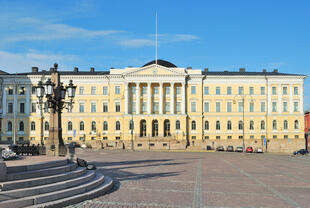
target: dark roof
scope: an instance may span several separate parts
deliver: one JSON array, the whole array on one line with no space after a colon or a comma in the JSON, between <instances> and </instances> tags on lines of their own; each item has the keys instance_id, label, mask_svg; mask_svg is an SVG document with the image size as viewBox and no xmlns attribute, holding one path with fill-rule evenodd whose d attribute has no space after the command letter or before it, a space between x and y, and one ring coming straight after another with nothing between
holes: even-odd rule
<instances>
[{"instance_id":1,"label":"dark roof","mask_svg":"<svg viewBox=\"0 0 310 208\"><path fill-rule=\"evenodd\" d=\"M157 64L168 68L175 68L178 67L170 62L164 60L158 59L157 61ZM154 59L153 61L151 61L147 63L144 65L142 66L144 67L150 65L155 64L156 62Z\"/></svg>"},{"instance_id":2,"label":"dark roof","mask_svg":"<svg viewBox=\"0 0 310 208\"><path fill-rule=\"evenodd\" d=\"M108 71L93 71L95 72L87 71L80 71L76 72L72 71L57 71L61 74L59 75L107 75L111 73ZM31 72L21 73L17 73L17 75L40 75L42 74L49 75L52 73L49 71L42 71L38 72Z\"/></svg>"},{"instance_id":3,"label":"dark roof","mask_svg":"<svg viewBox=\"0 0 310 208\"><path fill-rule=\"evenodd\" d=\"M0 70L0 75L3 75L10 74L4 71Z\"/></svg>"},{"instance_id":4,"label":"dark roof","mask_svg":"<svg viewBox=\"0 0 310 208\"><path fill-rule=\"evenodd\" d=\"M297 74L282 73L276 72L239 72L233 71L235 72L223 71L211 71L205 72L207 71L202 71L202 74L205 75L223 76L257 76L266 76L264 75L271 76L305 76L307 75Z\"/></svg>"}]
</instances>

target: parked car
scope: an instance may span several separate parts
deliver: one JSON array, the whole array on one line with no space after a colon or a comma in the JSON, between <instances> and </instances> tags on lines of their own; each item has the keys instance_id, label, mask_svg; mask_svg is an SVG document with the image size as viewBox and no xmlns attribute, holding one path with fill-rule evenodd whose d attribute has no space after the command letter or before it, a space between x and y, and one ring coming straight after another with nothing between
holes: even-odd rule
<instances>
[{"instance_id":1,"label":"parked car","mask_svg":"<svg viewBox=\"0 0 310 208\"><path fill-rule=\"evenodd\" d=\"M234 147L230 145L227 147L227 152L234 152Z\"/></svg>"},{"instance_id":2,"label":"parked car","mask_svg":"<svg viewBox=\"0 0 310 208\"><path fill-rule=\"evenodd\" d=\"M299 150L292 153L295 155L299 155L298 154L304 155L309 153L308 150L302 149Z\"/></svg>"},{"instance_id":3,"label":"parked car","mask_svg":"<svg viewBox=\"0 0 310 208\"><path fill-rule=\"evenodd\" d=\"M263 149L261 148L257 148L256 151L256 153L263 153Z\"/></svg>"},{"instance_id":4,"label":"parked car","mask_svg":"<svg viewBox=\"0 0 310 208\"><path fill-rule=\"evenodd\" d=\"M247 147L246 150L247 153L253 153L253 148L251 147Z\"/></svg>"},{"instance_id":5,"label":"parked car","mask_svg":"<svg viewBox=\"0 0 310 208\"><path fill-rule=\"evenodd\" d=\"M243 147L239 146L238 146L235 151L236 152L243 152Z\"/></svg>"},{"instance_id":6,"label":"parked car","mask_svg":"<svg viewBox=\"0 0 310 208\"><path fill-rule=\"evenodd\" d=\"M217 147L216 150L217 151L224 151L224 147L221 145Z\"/></svg>"}]
</instances>

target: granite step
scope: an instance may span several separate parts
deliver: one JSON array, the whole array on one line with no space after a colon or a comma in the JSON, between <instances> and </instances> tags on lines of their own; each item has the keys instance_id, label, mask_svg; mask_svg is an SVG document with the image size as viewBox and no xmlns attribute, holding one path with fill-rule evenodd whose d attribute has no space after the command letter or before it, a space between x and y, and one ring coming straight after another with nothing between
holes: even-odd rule
<instances>
[{"instance_id":1,"label":"granite step","mask_svg":"<svg viewBox=\"0 0 310 208\"><path fill-rule=\"evenodd\" d=\"M28 171L9 173L7 176L7 181L18 180L25 179L42 177L59 174L71 171L76 169L77 165L74 163L68 163L68 164L61 166L54 167L50 168L42 169Z\"/></svg>"},{"instance_id":2,"label":"granite step","mask_svg":"<svg viewBox=\"0 0 310 208\"><path fill-rule=\"evenodd\" d=\"M76 170L55 175L48 176L36 178L32 178L19 180L9 181L0 183L0 190L3 191L8 191L16 189L27 188L31 187L40 186L48 184L55 183L62 181L67 180L74 178L79 177L85 174L87 170L83 167L78 167Z\"/></svg>"},{"instance_id":3,"label":"granite step","mask_svg":"<svg viewBox=\"0 0 310 208\"><path fill-rule=\"evenodd\" d=\"M35 187L19 189L12 190L8 191L4 191L0 192L0 202L2 201L21 198L31 196L43 194L50 192L53 192L61 190L69 189L69 188L83 184L91 180L96 176L95 171L89 171L83 175L79 177L68 180L63 181L56 183L49 184Z\"/></svg>"}]
</instances>

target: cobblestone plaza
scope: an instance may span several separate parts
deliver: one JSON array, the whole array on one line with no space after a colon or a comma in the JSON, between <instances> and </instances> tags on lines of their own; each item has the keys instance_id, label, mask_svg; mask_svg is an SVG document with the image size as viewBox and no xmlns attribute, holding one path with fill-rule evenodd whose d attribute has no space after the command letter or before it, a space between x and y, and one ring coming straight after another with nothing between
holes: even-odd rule
<instances>
[{"instance_id":1,"label":"cobblestone plaza","mask_svg":"<svg viewBox=\"0 0 310 208\"><path fill-rule=\"evenodd\" d=\"M285 208L310 206L310 177L309 173L310 167L310 156L300 156L294 157L286 155L260 154L204 152L138 152L95 150L78 150L78 157L97 163L98 171L103 171L104 174L113 178L115 182L114 189L105 195L70 207L144 207L197 207L218 208L222 207L229 208L246 207L250 208L267 207L277 207Z\"/></svg>"}]
</instances>

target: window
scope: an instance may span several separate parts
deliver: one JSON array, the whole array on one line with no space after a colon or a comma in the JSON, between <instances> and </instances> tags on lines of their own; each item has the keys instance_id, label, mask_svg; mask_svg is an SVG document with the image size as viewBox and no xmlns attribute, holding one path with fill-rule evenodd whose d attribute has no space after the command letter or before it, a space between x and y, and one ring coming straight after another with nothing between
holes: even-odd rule
<instances>
[{"instance_id":1,"label":"window","mask_svg":"<svg viewBox=\"0 0 310 208\"><path fill-rule=\"evenodd\" d=\"M91 103L91 112L96 112L96 103Z\"/></svg>"},{"instance_id":2,"label":"window","mask_svg":"<svg viewBox=\"0 0 310 208\"><path fill-rule=\"evenodd\" d=\"M205 136L205 140L208 140L209 138L209 136Z\"/></svg>"},{"instance_id":3,"label":"window","mask_svg":"<svg viewBox=\"0 0 310 208\"><path fill-rule=\"evenodd\" d=\"M8 92L9 95L13 95L14 90L11 88L10 89L9 87Z\"/></svg>"},{"instance_id":4,"label":"window","mask_svg":"<svg viewBox=\"0 0 310 208\"><path fill-rule=\"evenodd\" d=\"M243 136L240 136L237 138L242 139L243 139Z\"/></svg>"},{"instance_id":5,"label":"window","mask_svg":"<svg viewBox=\"0 0 310 208\"><path fill-rule=\"evenodd\" d=\"M238 89L238 93L239 95L243 95L244 91L243 93L243 87L239 87Z\"/></svg>"},{"instance_id":6,"label":"window","mask_svg":"<svg viewBox=\"0 0 310 208\"><path fill-rule=\"evenodd\" d=\"M240 120L238 123L238 129L241 130L243 129L243 122Z\"/></svg>"},{"instance_id":7,"label":"window","mask_svg":"<svg viewBox=\"0 0 310 208\"><path fill-rule=\"evenodd\" d=\"M220 140L220 136L216 136L216 139L219 140Z\"/></svg>"},{"instance_id":8,"label":"window","mask_svg":"<svg viewBox=\"0 0 310 208\"><path fill-rule=\"evenodd\" d=\"M232 136L227 136L228 141L230 139L232 139Z\"/></svg>"},{"instance_id":9,"label":"window","mask_svg":"<svg viewBox=\"0 0 310 208\"><path fill-rule=\"evenodd\" d=\"M131 107L131 109L132 113L136 112L136 102L132 102Z\"/></svg>"},{"instance_id":10,"label":"window","mask_svg":"<svg viewBox=\"0 0 310 208\"><path fill-rule=\"evenodd\" d=\"M34 113L36 112L36 103L31 103L31 112Z\"/></svg>"},{"instance_id":11,"label":"window","mask_svg":"<svg viewBox=\"0 0 310 208\"><path fill-rule=\"evenodd\" d=\"M115 131L116 130L120 130L120 121L116 121Z\"/></svg>"},{"instance_id":12,"label":"window","mask_svg":"<svg viewBox=\"0 0 310 208\"><path fill-rule=\"evenodd\" d=\"M273 120L272 124L273 130L277 130L277 121L275 120Z\"/></svg>"},{"instance_id":13,"label":"window","mask_svg":"<svg viewBox=\"0 0 310 208\"><path fill-rule=\"evenodd\" d=\"M13 113L13 103L8 103L8 113Z\"/></svg>"},{"instance_id":14,"label":"window","mask_svg":"<svg viewBox=\"0 0 310 208\"><path fill-rule=\"evenodd\" d=\"M196 112L196 102L191 102L191 112Z\"/></svg>"},{"instance_id":15,"label":"window","mask_svg":"<svg viewBox=\"0 0 310 208\"><path fill-rule=\"evenodd\" d=\"M120 112L120 102L115 102L115 112Z\"/></svg>"},{"instance_id":16,"label":"window","mask_svg":"<svg viewBox=\"0 0 310 208\"><path fill-rule=\"evenodd\" d=\"M196 94L196 86L191 86L191 94L194 95Z\"/></svg>"},{"instance_id":17,"label":"window","mask_svg":"<svg viewBox=\"0 0 310 208\"><path fill-rule=\"evenodd\" d=\"M12 122L10 121L8 121L7 126L7 131L10 132L12 131Z\"/></svg>"},{"instance_id":18,"label":"window","mask_svg":"<svg viewBox=\"0 0 310 208\"><path fill-rule=\"evenodd\" d=\"M142 111L143 113L147 112L147 103L146 102L142 102Z\"/></svg>"},{"instance_id":19,"label":"window","mask_svg":"<svg viewBox=\"0 0 310 208\"><path fill-rule=\"evenodd\" d=\"M263 119L261 122L261 130L265 130L265 121Z\"/></svg>"},{"instance_id":20,"label":"window","mask_svg":"<svg viewBox=\"0 0 310 208\"><path fill-rule=\"evenodd\" d=\"M79 87L79 93L80 95L84 95L84 87Z\"/></svg>"},{"instance_id":21,"label":"window","mask_svg":"<svg viewBox=\"0 0 310 208\"><path fill-rule=\"evenodd\" d=\"M159 113L159 103L158 102L154 102L153 105L153 112L155 113ZM180 102L177 102L176 105L177 112L180 112Z\"/></svg>"},{"instance_id":22,"label":"window","mask_svg":"<svg viewBox=\"0 0 310 208\"><path fill-rule=\"evenodd\" d=\"M167 102L165 104L165 110L166 114L168 112L170 112L170 104L171 103Z\"/></svg>"},{"instance_id":23,"label":"window","mask_svg":"<svg viewBox=\"0 0 310 208\"><path fill-rule=\"evenodd\" d=\"M209 130L209 121L205 121L205 130Z\"/></svg>"},{"instance_id":24,"label":"window","mask_svg":"<svg viewBox=\"0 0 310 208\"><path fill-rule=\"evenodd\" d=\"M79 112L84 112L85 110L85 104L83 103L79 103Z\"/></svg>"},{"instance_id":25,"label":"window","mask_svg":"<svg viewBox=\"0 0 310 208\"><path fill-rule=\"evenodd\" d=\"M45 113L50 112L48 106L48 105L45 101L44 106L44 111Z\"/></svg>"},{"instance_id":26,"label":"window","mask_svg":"<svg viewBox=\"0 0 310 208\"><path fill-rule=\"evenodd\" d=\"M20 87L19 92L20 95L24 95L25 93L25 87Z\"/></svg>"},{"instance_id":27,"label":"window","mask_svg":"<svg viewBox=\"0 0 310 208\"><path fill-rule=\"evenodd\" d=\"M276 91L276 87L272 87L272 95L277 95Z\"/></svg>"},{"instance_id":28,"label":"window","mask_svg":"<svg viewBox=\"0 0 310 208\"><path fill-rule=\"evenodd\" d=\"M103 95L108 95L108 88L109 87L105 86L103 88Z\"/></svg>"},{"instance_id":29,"label":"window","mask_svg":"<svg viewBox=\"0 0 310 208\"><path fill-rule=\"evenodd\" d=\"M250 122L250 130L254 130L254 121L252 119Z\"/></svg>"},{"instance_id":30,"label":"window","mask_svg":"<svg viewBox=\"0 0 310 208\"><path fill-rule=\"evenodd\" d=\"M68 137L68 141L71 141L72 139L72 137Z\"/></svg>"},{"instance_id":31,"label":"window","mask_svg":"<svg viewBox=\"0 0 310 208\"><path fill-rule=\"evenodd\" d=\"M216 87L216 95L220 95L221 93L220 87Z\"/></svg>"},{"instance_id":32,"label":"window","mask_svg":"<svg viewBox=\"0 0 310 208\"><path fill-rule=\"evenodd\" d=\"M36 126L35 128L35 122L33 120L31 123L31 131L35 131Z\"/></svg>"},{"instance_id":33,"label":"window","mask_svg":"<svg viewBox=\"0 0 310 208\"><path fill-rule=\"evenodd\" d=\"M158 93L159 95L159 90L158 86L154 86L153 91L153 93L157 95ZM176 87L176 94L180 94L181 87L180 89L180 87Z\"/></svg>"},{"instance_id":34,"label":"window","mask_svg":"<svg viewBox=\"0 0 310 208\"><path fill-rule=\"evenodd\" d=\"M254 135L252 135L251 134L250 139L254 139Z\"/></svg>"},{"instance_id":35,"label":"window","mask_svg":"<svg viewBox=\"0 0 310 208\"><path fill-rule=\"evenodd\" d=\"M24 131L24 123L25 122L21 121L19 123L19 131Z\"/></svg>"},{"instance_id":36,"label":"window","mask_svg":"<svg viewBox=\"0 0 310 208\"><path fill-rule=\"evenodd\" d=\"M19 137L19 142L23 142L24 141L24 137Z\"/></svg>"},{"instance_id":37,"label":"window","mask_svg":"<svg viewBox=\"0 0 310 208\"><path fill-rule=\"evenodd\" d=\"M216 121L216 130L220 130L220 121Z\"/></svg>"},{"instance_id":38,"label":"window","mask_svg":"<svg viewBox=\"0 0 310 208\"><path fill-rule=\"evenodd\" d=\"M295 120L294 123L294 128L295 130L299 129L299 124L298 120Z\"/></svg>"},{"instance_id":39,"label":"window","mask_svg":"<svg viewBox=\"0 0 310 208\"><path fill-rule=\"evenodd\" d=\"M227 123L227 130L232 130L232 123L233 122L229 121Z\"/></svg>"},{"instance_id":40,"label":"window","mask_svg":"<svg viewBox=\"0 0 310 208\"><path fill-rule=\"evenodd\" d=\"M176 130L180 130L180 121L178 120L176 120Z\"/></svg>"},{"instance_id":41,"label":"window","mask_svg":"<svg viewBox=\"0 0 310 208\"><path fill-rule=\"evenodd\" d=\"M299 135L295 135L294 138L297 139L299 138Z\"/></svg>"},{"instance_id":42,"label":"window","mask_svg":"<svg viewBox=\"0 0 310 208\"><path fill-rule=\"evenodd\" d=\"M227 102L227 112L232 112L232 102Z\"/></svg>"},{"instance_id":43,"label":"window","mask_svg":"<svg viewBox=\"0 0 310 208\"><path fill-rule=\"evenodd\" d=\"M30 140L33 141L35 140L35 137L30 137Z\"/></svg>"},{"instance_id":44,"label":"window","mask_svg":"<svg viewBox=\"0 0 310 208\"><path fill-rule=\"evenodd\" d=\"M232 88L231 87L227 87L227 95L231 95L232 93Z\"/></svg>"},{"instance_id":45,"label":"window","mask_svg":"<svg viewBox=\"0 0 310 208\"><path fill-rule=\"evenodd\" d=\"M273 135L273 139L277 139L277 135Z\"/></svg>"},{"instance_id":46,"label":"window","mask_svg":"<svg viewBox=\"0 0 310 208\"><path fill-rule=\"evenodd\" d=\"M96 88L97 87L93 86L91 88L91 95L95 95L96 93Z\"/></svg>"},{"instance_id":47,"label":"window","mask_svg":"<svg viewBox=\"0 0 310 208\"><path fill-rule=\"evenodd\" d=\"M105 121L103 123L103 131L107 131L108 129L108 123L109 122Z\"/></svg>"},{"instance_id":48,"label":"window","mask_svg":"<svg viewBox=\"0 0 310 208\"><path fill-rule=\"evenodd\" d=\"M254 103L255 102L251 101L249 106L249 110L250 112L254 112Z\"/></svg>"},{"instance_id":49,"label":"window","mask_svg":"<svg viewBox=\"0 0 310 208\"><path fill-rule=\"evenodd\" d=\"M298 112L299 111L298 106L298 102L294 102L294 112Z\"/></svg>"},{"instance_id":50,"label":"window","mask_svg":"<svg viewBox=\"0 0 310 208\"><path fill-rule=\"evenodd\" d=\"M277 102L272 102L272 112L277 112Z\"/></svg>"},{"instance_id":51,"label":"window","mask_svg":"<svg viewBox=\"0 0 310 208\"><path fill-rule=\"evenodd\" d=\"M131 94L134 95L136 94L136 86L132 86L131 89Z\"/></svg>"},{"instance_id":52,"label":"window","mask_svg":"<svg viewBox=\"0 0 310 208\"><path fill-rule=\"evenodd\" d=\"M108 103L103 103L103 112L108 112Z\"/></svg>"},{"instance_id":53,"label":"window","mask_svg":"<svg viewBox=\"0 0 310 208\"><path fill-rule=\"evenodd\" d=\"M250 87L249 89L249 93L250 95L254 95L254 87Z\"/></svg>"},{"instance_id":54,"label":"window","mask_svg":"<svg viewBox=\"0 0 310 208\"><path fill-rule=\"evenodd\" d=\"M265 112L266 108L265 107L265 102L261 102L261 107L260 105L261 109L261 112Z\"/></svg>"},{"instance_id":55,"label":"window","mask_svg":"<svg viewBox=\"0 0 310 208\"><path fill-rule=\"evenodd\" d=\"M261 95L265 95L265 87L264 87L259 88L261 89Z\"/></svg>"},{"instance_id":56,"label":"window","mask_svg":"<svg viewBox=\"0 0 310 208\"><path fill-rule=\"evenodd\" d=\"M146 86L142 86L142 95L146 95L147 93L147 87Z\"/></svg>"},{"instance_id":57,"label":"window","mask_svg":"<svg viewBox=\"0 0 310 208\"><path fill-rule=\"evenodd\" d=\"M80 142L81 141L85 141L85 137L79 137Z\"/></svg>"},{"instance_id":58,"label":"window","mask_svg":"<svg viewBox=\"0 0 310 208\"><path fill-rule=\"evenodd\" d=\"M288 139L288 135L284 135L284 139Z\"/></svg>"},{"instance_id":59,"label":"window","mask_svg":"<svg viewBox=\"0 0 310 208\"><path fill-rule=\"evenodd\" d=\"M209 87L204 87L204 95L209 95Z\"/></svg>"},{"instance_id":60,"label":"window","mask_svg":"<svg viewBox=\"0 0 310 208\"><path fill-rule=\"evenodd\" d=\"M96 131L96 123L97 122L93 121L91 123L91 129L92 131Z\"/></svg>"},{"instance_id":61,"label":"window","mask_svg":"<svg viewBox=\"0 0 310 208\"><path fill-rule=\"evenodd\" d=\"M79 128L80 131L84 131L84 122L82 121L80 121Z\"/></svg>"},{"instance_id":62,"label":"window","mask_svg":"<svg viewBox=\"0 0 310 208\"><path fill-rule=\"evenodd\" d=\"M25 103L20 103L20 110L19 108L20 112L21 113L25 113Z\"/></svg>"},{"instance_id":63,"label":"window","mask_svg":"<svg viewBox=\"0 0 310 208\"><path fill-rule=\"evenodd\" d=\"M288 128L288 121L286 120L284 120L283 126L284 130L287 130Z\"/></svg>"},{"instance_id":64,"label":"window","mask_svg":"<svg viewBox=\"0 0 310 208\"><path fill-rule=\"evenodd\" d=\"M243 102L238 102L238 112L243 112Z\"/></svg>"},{"instance_id":65,"label":"window","mask_svg":"<svg viewBox=\"0 0 310 208\"><path fill-rule=\"evenodd\" d=\"M287 87L285 87L287 86L283 87L282 92L283 95L287 95Z\"/></svg>"},{"instance_id":66,"label":"window","mask_svg":"<svg viewBox=\"0 0 310 208\"><path fill-rule=\"evenodd\" d=\"M118 94L116 95L120 94L120 86L115 86L115 94Z\"/></svg>"},{"instance_id":67,"label":"window","mask_svg":"<svg viewBox=\"0 0 310 208\"><path fill-rule=\"evenodd\" d=\"M37 87L33 86L31 88L31 94L34 95L36 94L36 88Z\"/></svg>"},{"instance_id":68,"label":"window","mask_svg":"<svg viewBox=\"0 0 310 208\"><path fill-rule=\"evenodd\" d=\"M221 112L221 103L220 102L216 102L216 112Z\"/></svg>"},{"instance_id":69,"label":"window","mask_svg":"<svg viewBox=\"0 0 310 208\"><path fill-rule=\"evenodd\" d=\"M204 112L209 112L209 102L205 102L204 105Z\"/></svg>"},{"instance_id":70,"label":"window","mask_svg":"<svg viewBox=\"0 0 310 208\"><path fill-rule=\"evenodd\" d=\"M298 87L294 87L294 95L298 95Z\"/></svg>"},{"instance_id":71,"label":"window","mask_svg":"<svg viewBox=\"0 0 310 208\"><path fill-rule=\"evenodd\" d=\"M181 112L181 102L176 102L176 112L179 113Z\"/></svg>"},{"instance_id":72,"label":"window","mask_svg":"<svg viewBox=\"0 0 310 208\"><path fill-rule=\"evenodd\" d=\"M196 130L196 123L197 122L193 121L191 123L191 128L192 130Z\"/></svg>"},{"instance_id":73,"label":"window","mask_svg":"<svg viewBox=\"0 0 310 208\"><path fill-rule=\"evenodd\" d=\"M49 124L46 120L44 124L44 129L45 131L49 131Z\"/></svg>"},{"instance_id":74,"label":"window","mask_svg":"<svg viewBox=\"0 0 310 208\"><path fill-rule=\"evenodd\" d=\"M283 102L283 112L288 112L288 104L285 100L285 102Z\"/></svg>"},{"instance_id":75,"label":"window","mask_svg":"<svg viewBox=\"0 0 310 208\"><path fill-rule=\"evenodd\" d=\"M73 126L72 128L72 122L70 121L68 121L67 128L68 131L72 131Z\"/></svg>"},{"instance_id":76,"label":"window","mask_svg":"<svg viewBox=\"0 0 310 208\"><path fill-rule=\"evenodd\" d=\"M171 87L167 86L165 88L165 94L168 95L170 94L170 88Z\"/></svg>"}]
</instances>

